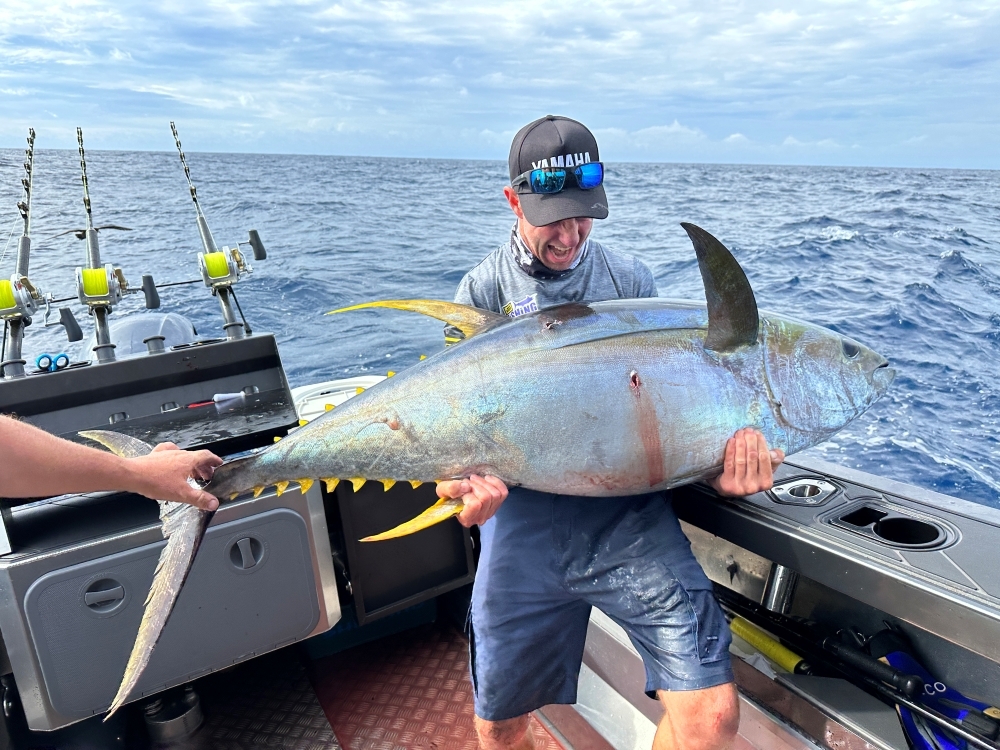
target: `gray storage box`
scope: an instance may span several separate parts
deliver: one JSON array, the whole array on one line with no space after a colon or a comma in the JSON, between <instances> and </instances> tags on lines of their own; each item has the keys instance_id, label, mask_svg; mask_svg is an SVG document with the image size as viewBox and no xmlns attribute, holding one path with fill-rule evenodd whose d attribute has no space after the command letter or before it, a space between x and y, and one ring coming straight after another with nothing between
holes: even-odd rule
<instances>
[{"instance_id":1,"label":"gray storage box","mask_svg":"<svg viewBox=\"0 0 1000 750\"><path fill-rule=\"evenodd\" d=\"M271 494L221 507L209 528L188 579L148 667L131 698L139 698L324 631L336 623L340 616L320 489L316 485L305 496L293 489L278 498ZM19 553L0 559L0 622L30 728L48 731L103 712L114 697L138 629L144 602L163 543L158 527L147 527L55 548ZM151 502L132 497L134 503Z\"/></svg>"}]
</instances>

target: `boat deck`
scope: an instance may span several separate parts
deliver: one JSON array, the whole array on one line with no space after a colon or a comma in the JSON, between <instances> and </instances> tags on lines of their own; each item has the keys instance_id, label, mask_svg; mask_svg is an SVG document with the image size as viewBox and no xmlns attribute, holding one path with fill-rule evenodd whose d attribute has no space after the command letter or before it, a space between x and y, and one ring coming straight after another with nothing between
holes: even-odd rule
<instances>
[{"instance_id":1,"label":"boat deck","mask_svg":"<svg viewBox=\"0 0 1000 750\"><path fill-rule=\"evenodd\" d=\"M298 647L289 647L203 679L197 685L206 721L191 740L166 746L174 750L256 750L264 748L286 750L476 750L478 746L473 721L472 687L468 675L468 650L465 636L448 624L433 623L311 662ZM568 731L584 740L570 745L545 715L531 718L537 750L604 750L610 747L590 728L591 737L570 717Z\"/></svg>"}]
</instances>

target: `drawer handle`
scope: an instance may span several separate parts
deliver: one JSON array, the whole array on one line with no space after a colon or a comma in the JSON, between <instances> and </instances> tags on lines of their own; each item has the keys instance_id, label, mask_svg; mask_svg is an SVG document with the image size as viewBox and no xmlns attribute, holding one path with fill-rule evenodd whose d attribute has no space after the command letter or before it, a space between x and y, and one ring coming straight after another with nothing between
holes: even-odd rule
<instances>
[{"instance_id":1,"label":"drawer handle","mask_svg":"<svg viewBox=\"0 0 1000 750\"><path fill-rule=\"evenodd\" d=\"M95 606L123 599L125 595L124 587L120 586L102 591L90 592L85 593L84 601L87 606Z\"/></svg>"}]
</instances>

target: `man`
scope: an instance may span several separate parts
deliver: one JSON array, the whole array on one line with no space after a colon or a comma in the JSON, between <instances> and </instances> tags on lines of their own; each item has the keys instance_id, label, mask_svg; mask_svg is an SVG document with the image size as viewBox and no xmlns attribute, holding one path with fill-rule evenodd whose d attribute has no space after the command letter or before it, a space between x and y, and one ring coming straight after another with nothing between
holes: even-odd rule
<instances>
[{"instance_id":1,"label":"man","mask_svg":"<svg viewBox=\"0 0 1000 750\"><path fill-rule=\"evenodd\" d=\"M48 497L62 494L108 490L130 491L158 500L189 503L205 510L215 510L218 506L218 499L188 482L189 478L205 481L210 480L216 467L222 464L222 459L205 450L191 452L179 450L173 443L160 444L147 456L125 459L105 451L64 440L25 423L0 414L0 495L11 498L22 497Z\"/></svg>"},{"instance_id":2,"label":"man","mask_svg":"<svg viewBox=\"0 0 1000 750\"><path fill-rule=\"evenodd\" d=\"M483 749L532 749L527 713L549 703L574 703L591 605L596 606L625 628L645 663L648 693L659 698L665 710L654 739L654 749L728 747L738 729L738 700L729 663L729 629L664 493L622 498L567 497L505 487L497 478L472 476L469 480L440 483L438 495L464 498L466 507L458 519L466 525L481 524L481 552L470 617L470 646L477 729ZM515 317L555 304L657 296L651 271L634 257L610 251L589 238L594 219L605 219L608 213L597 143L588 129L574 120L549 115L525 126L514 138L509 157L510 184L503 192L517 219L507 242L462 278L455 301ZM723 495L747 495L771 487L773 467L784 459L781 451L769 451L760 432L744 428L726 443L723 474L710 482Z\"/></svg>"}]
</instances>

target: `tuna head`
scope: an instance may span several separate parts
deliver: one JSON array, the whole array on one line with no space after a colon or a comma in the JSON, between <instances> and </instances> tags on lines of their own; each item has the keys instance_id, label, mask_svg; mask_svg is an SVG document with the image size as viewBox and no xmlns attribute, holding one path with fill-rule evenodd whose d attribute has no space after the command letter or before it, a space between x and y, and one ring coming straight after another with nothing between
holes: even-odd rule
<instances>
[{"instance_id":1,"label":"tuna head","mask_svg":"<svg viewBox=\"0 0 1000 750\"><path fill-rule=\"evenodd\" d=\"M778 419L788 431L789 452L820 442L835 433L864 412L885 393L895 375L885 358L863 344L824 328L786 318L762 316L761 326L766 376Z\"/></svg>"},{"instance_id":2,"label":"tuna head","mask_svg":"<svg viewBox=\"0 0 1000 750\"><path fill-rule=\"evenodd\" d=\"M786 434L785 453L791 453L822 441L838 431L869 408L887 389L895 374L885 358L863 345L828 329L786 318L759 315L749 282L736 260L724 245L706 231L690 224L682 224L692 240L705 286L709 319L704 348L721 353L748 349L762 343L765 375L776 418Z\"/></svg>"}]
</instances>

